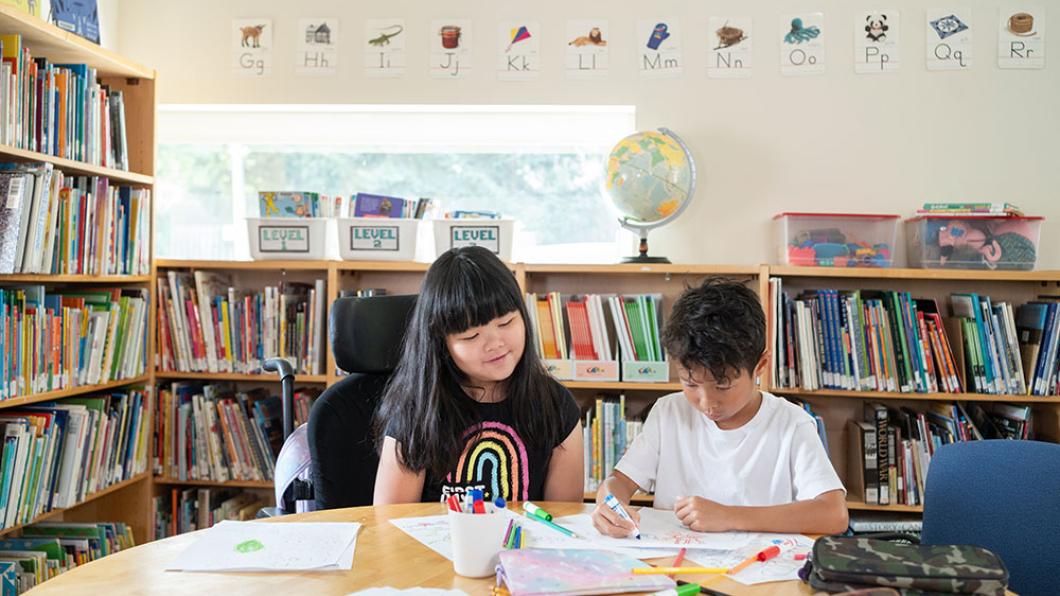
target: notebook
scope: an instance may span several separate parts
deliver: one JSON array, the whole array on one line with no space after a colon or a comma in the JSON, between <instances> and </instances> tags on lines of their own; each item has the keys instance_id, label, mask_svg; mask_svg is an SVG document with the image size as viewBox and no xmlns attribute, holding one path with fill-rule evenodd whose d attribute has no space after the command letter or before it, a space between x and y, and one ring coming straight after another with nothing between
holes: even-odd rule
<instances>
[{"instance_id":1,"label":"notebook","mask_svg":"<svg viewBox=\"0 0 1060 596\"><path fill-rule=\"evenodd\" d=\"M498 570L498 584L503 583L513 596L568 596L633 592L654 592L675 587L675 582L666 576L648 575L632 575L631 570L637 567L649 567L646 563L627 556L607 551L559 549L555 550L533 549L519 549L500 552Z\"/></svg>"}]
</instances>

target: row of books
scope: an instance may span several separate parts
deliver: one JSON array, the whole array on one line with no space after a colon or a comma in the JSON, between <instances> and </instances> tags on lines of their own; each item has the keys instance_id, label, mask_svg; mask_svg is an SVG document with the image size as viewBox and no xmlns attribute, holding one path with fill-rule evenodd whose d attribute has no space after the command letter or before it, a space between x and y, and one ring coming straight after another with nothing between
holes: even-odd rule
<instances>
[{"instance_id":1,"label":"row of books","mask_svg":"<svg viewBox=\"0 0 1060 596\"><path fill-rule=\"evenodd\" d=\"M69 507L83 500L89 495L146 471L150 434L151 390L136 389L126 392L98 396L74 398L4 410L0 418L3 447L0 457L0 519L5 527L23 524L52 509Z\"/></svg>"},{"instance_id":2,"label":"row of books","mask_svg":"<svg viewBox=\"0 0 1060 596\"><path fill-rule=\"evenodd\" d=\"M599 486L612 472L627 448L640 433L644 422L627 419L625 395L615 399L598 398L593 407L586 411L583 430L584 468L584 482L586 491L595 491Z\"/></svg>"},{"instance_id":3,"label":"row of books","mask_svg":"<svg viewBox=\"0 0 1060 596\"><path fill-rule=\"evenodd\" d=\"M922 208L917 210L918 215L932 214L951 215L957 215L961 217L970 217L981 216L985 217L1014 216L1023 216L1023 212L1018 206L1004 202L972 202L970 203L925 203Z\"/></svg>"},{"instance_id":4,"label":"row of books","mask_svg":"<svg viewBox=\"0 0 1060 596\"><path fill-rule=\"evenodd\" d=\"M132 528L123 522L104 522L82 523L59 521L34 524L22 528L20 537L0 540L0 594L7 595L21 594L42 583L76 567L135 546Z\"/></svg>"},{"instance_id":5,"label":"row of books","mask_svg":"<svg viewBox=\"0 0 1060 596\"><path fill-rule=\"evenodd\" d=\"M1016 327L1020 346L1020 355L1024 373L1028 379L1026 385L1031 395L1060 395L1060 303L1054 295L1053 300L1029 302L1020 308Z\"/></svg>"},{"instance_id":6,"label":"row of books","mask_svg":"<svg viewBox=\"0 0 1060 596\"><path fill-rule=\"evenodd\" d=\"M147 275L150 271L150 189L112 186L107 177L69 176L45 163L0 163L0 197L6 198L0 206L0 274L26 273L102 275Z\"/></svg>"},{"instance_id":7,"label":"row of books","mask_svg":"<svg viewBox=\"0 0 1060 596\"><path fill-rule=\"evenodd\" d=\"M0 35L0 51L4 59L0 67L0 142L6 145L104 167L125 170L129 169L125 111L123 93L99 83L96 69L84 64L54 64L45 58L34 58L19 34Z\"/></svg>"},{"instance_id":8,"label":"row of books","mask_svg":"<svg viewBox=\"0 0 1060 596\"><path fill-rule=\"evenodd\" d=\"M288 359L297 372L303 374L323 374L326 290L324 279L317 279L313 284L283 281L279 286L266 286L259 291L247 292L234 287L231 274L200 270L193 273L168 271L166 276L158 278L160 340L158 365L164 370L187 372L220 372L258 374L265 359L280 357Z\"/></svg>"},{"instance_id":9,"label":"row of books","mask_svg":"<svg viewBox=\"0 0 1060 596\"><path fill-rule=\"evenodd\" d=\"M227 520L242 521L255 519L258 510L268 505L259 493L242 490L210 488L198 488L180 489L174 488L167 494L152 497L152 507L156 540L192 531L208 528L221 521Z\"/></svg>"},{"instance_id":10,"label":"row of books","mask_svg":"<svg viewBox=\"0 0 1060 596\"><path fill-rule=\"evenodd\" d=\"M849 437L847 488L851 497L862 498L868 504L923 505L924 489L932 455L944 445L957 442L988 439L1029 439L1033 437L1031 407L995 402L933 403L926 412L918 412L908 408L892 408L876 403L867 403L864 408L864 419L847 421Z\"/></svg>"},{"instance_id":11,"label":"row of books","mask_svg":"<svg viewBox=\"0 0 1060 596\"><path fill-rule=\"evenodd\" d=\"M260 216L266 218L273 217L338 218L361 217L406 218L424 219L436 209L436 202L429 198L409 199L364 193L356 193L346 200L341 196L330 196L314 192L260 191L259 196Z\"/></svg>"},{"instance_id":12,"label":"row of books","mask_svg":"<svg viewBox=\"0 0 1060 596\"><path fill-rule=\"evenodd\" d=\"M0 288L0 399L136 377L146 372L149 294L146 288L105 288L49 292L41 285Z\"/></svg>"},{"instance_id":13,"label":"row of books","mask_svg":"<svg viewBox=\"0 0 1060 596\"><path fill-rule=\"evenodd\" d=\"M223 482L234 480L269 480L273 478L274 463L282 444L282 405L279 397L271 395L264 389L237 391L229 384L207 384L176 382L159 388L157 412L154 427L154 450L153 467L156 474L180 480L201 480ZM303 389L295 393L296 423L306 422L312 402L319 393L315 390Z\"/></svg>"},{"instance_id":14,"label":"row of books","mask_svg":"<svg viewBox=\"0 0 1060 596\"><path fill-rule=\"evenodd\" d=\"M662 361L664 357L660 339L661 317L661 294L631 295L562 295L556 291L545 294L527 293L525 299L537 343L536 347L540 356L547 359L602 360L614 360L619 356L626 361Z\"/></svg>"}]
</instances>

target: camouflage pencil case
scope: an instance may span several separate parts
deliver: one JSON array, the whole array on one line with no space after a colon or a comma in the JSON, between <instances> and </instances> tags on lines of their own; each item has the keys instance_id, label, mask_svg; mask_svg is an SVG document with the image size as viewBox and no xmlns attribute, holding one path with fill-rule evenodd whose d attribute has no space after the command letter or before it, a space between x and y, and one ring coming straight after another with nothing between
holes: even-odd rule
<instances>
[{"instance_id":1,"label":"camouflage pencil case","mask_svg":"<svg viewBox=\"0 0 1060 596\"><path fill-rule=\"evenodd\" d=\"M903 594L966 594L1003 595L1008 583L1008 572L997 555L981 547L966 545L918 545L871 538L827 536L815 540L811 560L807 565L806 578L814 589L835 592L881 586L894 588Z\"/></svg>"}]
</instances>

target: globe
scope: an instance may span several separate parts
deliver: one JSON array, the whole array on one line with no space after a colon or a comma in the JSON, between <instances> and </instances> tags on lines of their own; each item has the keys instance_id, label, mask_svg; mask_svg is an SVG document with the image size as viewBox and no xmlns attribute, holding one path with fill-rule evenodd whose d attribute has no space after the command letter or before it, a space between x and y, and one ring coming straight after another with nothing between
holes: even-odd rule
<instances>
[{"instance_id":1,"label":"globe","mask_svg":"<svg viewBox=\"0 0 1060 596\"><path fill-rule=\"evenodd\" d=\"M657 131L638 132L621 139L611 151L607 160L604 192L620 215L620 224L640 235L640 256L626 258L626 262L670 262L662 257L650 257L647 253L647 231L676 219L688 205L694 195L696 180L696 169L692 155L682 140L669 129L661 128Z\"/></svg>"}]
</instances>

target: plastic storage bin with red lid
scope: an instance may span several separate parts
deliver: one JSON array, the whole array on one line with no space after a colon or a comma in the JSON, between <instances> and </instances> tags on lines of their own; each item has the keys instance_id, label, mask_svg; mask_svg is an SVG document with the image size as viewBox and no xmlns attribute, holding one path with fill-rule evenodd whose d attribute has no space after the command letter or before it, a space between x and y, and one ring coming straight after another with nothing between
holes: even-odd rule
<instances>
[{"instance_id":1,"label":"plastic storage bin with red lid","mask_svg":"<svg viewBox=\"0 0 1060 596\"><path fill-rule=\"evenodd\" d=\"M786 212L774 216L779 263L787 265L834 267L869 267L874 268L889 267L893 266L893 255L900 216L887 214L804 213Z\"/></svg>"},{"instance_id":2,"label":"plastic storage bin with red lid","mask_svg":"<svg viewBox=\"0 0 1060 596\"><path fill-rule=\"evenodd\" d=\"M1042 217L942 214L926 214L905 220L909 263L911 267L927 268L1032 270L1036 265Z\"/></svg>"}]
</instances>

